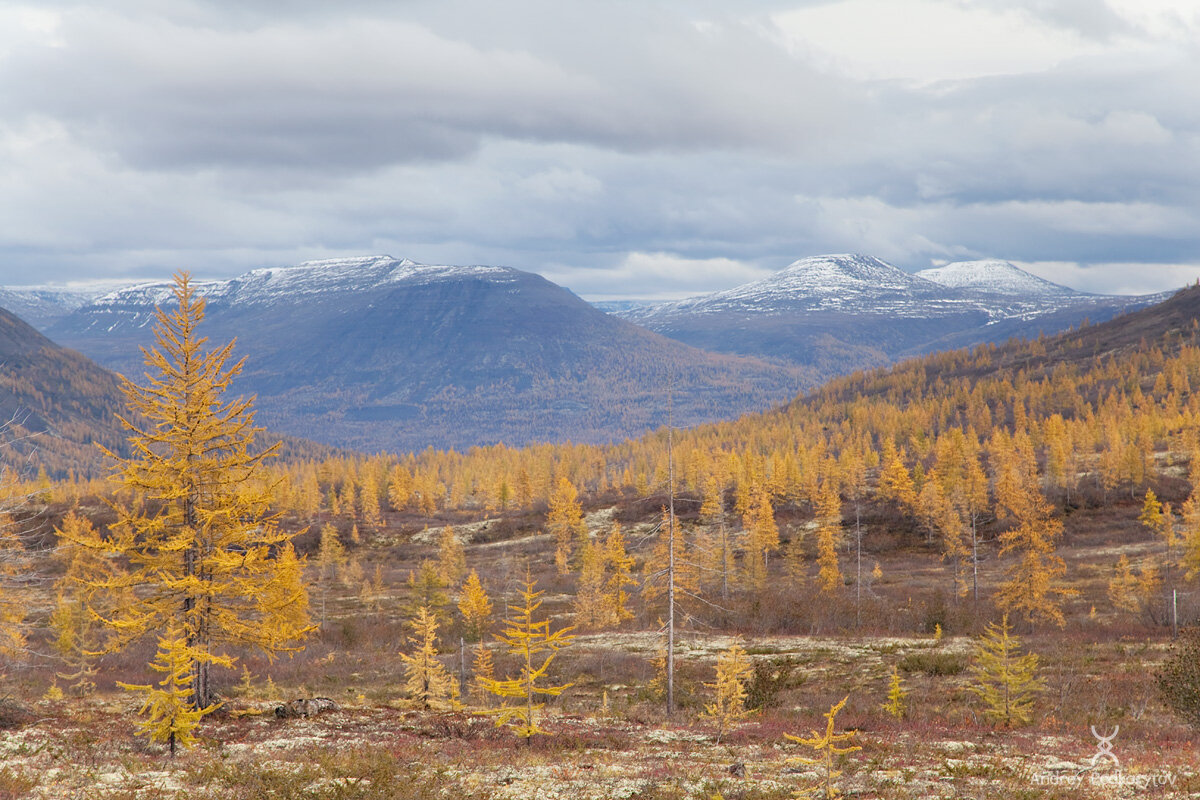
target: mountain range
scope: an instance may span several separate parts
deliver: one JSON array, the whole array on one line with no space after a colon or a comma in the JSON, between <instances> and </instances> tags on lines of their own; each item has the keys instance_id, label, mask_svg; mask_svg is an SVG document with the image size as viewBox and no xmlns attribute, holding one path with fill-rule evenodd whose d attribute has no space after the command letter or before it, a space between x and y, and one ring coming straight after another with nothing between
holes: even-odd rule
<instances>
[{"instance_id":1,"label":"mountain range","mask_svg":"<svg viewBox=\"0 0 1200 800\"><path fill-rule=\"evenodd\" d=\"M203 332L214 344L237 339L236 355L248 358L234 391L256 395L260 421L274 432L365 451L461 448L497 442L518 445L540 440L593 442L620 439L666 423L688 426L778 406L828 377L893 362L908 355L1065 329L1159 301L1166 296L1116 297L1078 293L998 261L965 262L910 274L869 255L832 255L803 259L760 281L699 297L651 306L620 305L609 315L538 275L506 267L424 265L382 256L317 261L289 267L254 270L231 280L196 282L208 305ZM154 307L172 302L169 281L99 293L33 287L0 289L0 303L29 315L50 338L136 380L143 370L140 348L152 345ZM78 368L88 387L116 387L110 374ZM95 409L108 417L121 403L116 396ZM16 338L37 336L34 350L51 344L24 327ZM38 387L50 396L70 388ZM29 408L13 396L11 406Z\"/></svg>"},{"instance_id":2,"label":"mountain range","mask_svg":"<svg viewBox=\"0 0 1200 800\"><path fill-rule=\"evenodd\" d=\"M597 310L573 294L535 274L505 267L424 265L385 256L308 262L295 267L255 270L228 281L195 283L208 305L203 331L215 344L237 338L235 353L248 361L233 390L256 395L260 421L275 431L366 451L459 448L498 442L516 445L542 440L606 441L625 437L665 423L670 412L681 426L720 419L786 402L813 379L797 367L703 352ZM171 303L171 283L133 286L106 294L48 323L48 336L125 375L138 376L142 369L139 347L152 345L154 306Z\"/></svg>"},{"instance_id":3,"label":"mountain range","mask_svg":"<svg viewBox=\"0 0 1200 800\"><path fill-rule=\"evenodd\" d=\"M813 369L823 378L889 363L908 356L983 343L1056 332L1089 321L1096 322L1164 300L1169 295L1109 296L1078 292L1034 276L1009 263L997 260L962 262L911 274L877 258L853 253L804 258L763 279L722 291L677 301L617 311L620 316L675 339L709 351L756 356Z\"/></svg>"}]
</instances>

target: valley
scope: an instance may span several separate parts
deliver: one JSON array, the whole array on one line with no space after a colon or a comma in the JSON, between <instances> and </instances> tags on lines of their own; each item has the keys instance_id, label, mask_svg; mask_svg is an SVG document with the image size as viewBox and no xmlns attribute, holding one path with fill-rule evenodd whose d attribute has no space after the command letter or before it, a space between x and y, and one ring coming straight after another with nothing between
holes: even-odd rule
<instances>
[{"instance_id":1,"label":"valley","mask_svg":"<svg viewBox=\"0 0 1200 800\"><path fill-rule=\"evenodd\" d=\"M802 790L872 797L1188 797L1200 791L1189 706L1200 599L1193 576L1200 557L1195 466L1200 448L1200 289L1192 287L1148 308L1060 334L939 353L840 377L772 409L716 423L669 427L617 442L508 445L370 455L289 445L227 499L251 522L214 570L259 560L277 571L244 619L273 614L300 644L220 645L235 661L211 670L217 709L198 720L170 711L170 735L145 730L138 690L171 647L171 630L148 632L119 647L98 621L171 613L181 595L146 571L176 568L157 532L174 517L175 483L154 477L192 462L148 461L136 439L120 455L127 481L20 479L9 486L14 534L1 543L0 626L17 646L3 651L8 696L0 705L0 789L15 797L384 798L402 796L516 797L783 798ZM524 614L565 635L542 678L562 691L538 698L537 731L497 723L496 710L522 708L487 682L520 673L518 624ZM1015 655L1036 655L1032 685L1002 684L1029 697L1011 709L979 692L991 679L982 644L1002 624ZM817 743L826 725L855 747L829 761L788 734ZM719 701L720 669L737 647L746 661L735 692ZM239 425L220 435L236 466L245 443L269 439ZM296 718L275 709L323 697L336 707ZM180 413L153 405L133 422L154 437L152 420ZM187 675L158 684L165 698L187 696ZM430 641L414 626L424 613L437 623ZM1111 736L1112 758L1097 758L1100 735ZM177 730L197 739L171 756ZM211 595L238 608L241 595Z\"/></svg>"}]
</instances>

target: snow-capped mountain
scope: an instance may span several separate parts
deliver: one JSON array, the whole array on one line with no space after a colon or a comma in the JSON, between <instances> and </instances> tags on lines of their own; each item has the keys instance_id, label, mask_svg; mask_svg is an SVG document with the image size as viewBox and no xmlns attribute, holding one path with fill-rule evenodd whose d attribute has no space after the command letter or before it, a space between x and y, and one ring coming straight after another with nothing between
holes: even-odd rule
<instances>
[{"instance_id":1,"label":"snow-capped mountain","mask_svg":"<svg viewBox=\"0 0 1200 800\"><path fill-rule=\"evenodd\" d=\"M506 267L430 266L384 256L310 262L293 267L254 270L231 280L195 284L208 303L202 333L214 344L237 338L236 356L248 359L234 390L258 395L259 419L274 431L368 451L470 446L501 441L514 445L536 440L602 441L637 434L666 421L666 386L674 374L676 423L691 424L760 409L790 399L805 383L798 368L705 353L606 314L538 275ZM48 335L125 374L138 377L143 371L139 347L152 345L154 307L171 305L171 283L132 286L100 297L52 324Z\"/></svg>"},{"instance_id":2,"label":"snow-capped mountain","mask_svg":"<svg viewBox=\"0 0 1200 800\"><path fill-rule=\"evenodd\" d=\"M715 293L623 312L619 315L665 335L710 351L759 356L816 368L824 375L840 374L885 363L909 355L1066 329L1087 319L1098 323L1122 311L1156 303L1166 296L1116 297L1080 293L1039 278L999 260L964 262L911 274L879 259L863 255L840 254L804 258L763 279Z\"/></svg>"},{"instance_id":3,"label":"snow-capped mountain","mask_svg":"<svg viewBox=\"0 0 1200 800\"><path fill-rule=\"evenodd\" d=\"M0 307L14 314L35 328L43 328L74 310L113 290L112 283L85 285L45 285L0 287Z\"/></svg>"},{"instance_id":4,"label":"snow-capped mountain","mask_svg":"<svg viewBox=\"0 0 1200 800\"><path fill-rule=\"evenodd\" d=\"M496 283L515 283L521 273L512 268L485 266L434 266L384 255L309 261L295 266L256 269L235 278L223 281L192 281L197 293L204 297L210 310L228 311L312 302L327 304L345 296L384 291L401 286L417 286L441 281L484 280ZM84 313L67 324L78 330L79 318L86 318L88 326L113 331L125 326L144 327L153 323L155 306L167 306L173 302L173 284L170 280L122 287L95 297L88 303L77 306ZM54 326L51 334L55 333L63 326Z\"/></svg>"},{"instance_id":5,"label":"snow-capped mountain","mask_svg":"<svg viewBox=\"0 0 1200 800\"><path fill-rule=\"evenodd\" d=\"M754 316L819 311L831 311L849 313L881 313L917 317L941 314L964 304L963 298L948 294L939 284L905 272L875 257L855 254L840 254L804 258L765 278L723 291L627 312L624 316L635 321L663 319L681 315L733 313Z\"/></svg>"},{"instance_id":6,"label":"snow-capped mountain","mask_svg":"<svg viewBox=\"0 0 1200 800\"><path fill-rule=\"evenodd\" d=\"M988 259L953 263L916 272L916 276L951 288L971 290L988 294L1007 295L1026 299L1041 298L1095 297L1041 278L1017 267L1009 262L996 259Z\"/></svg>"}]
</instances>

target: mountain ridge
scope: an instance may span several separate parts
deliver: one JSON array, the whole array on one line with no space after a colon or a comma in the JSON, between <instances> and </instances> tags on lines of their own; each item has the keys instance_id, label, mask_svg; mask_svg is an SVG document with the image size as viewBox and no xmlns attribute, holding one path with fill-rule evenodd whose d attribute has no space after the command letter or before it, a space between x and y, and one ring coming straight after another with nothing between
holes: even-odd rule
<instances>
[{"instance_id":1,"label":"mountain ridge","mask_svg":"<svg viewBox=\"0 0 1200 800\"><path fill-rule=\"evenodd\" d=\"M720 292L618 312L622 316L679 341L717 352L756 356L817 369L823 378L884 364L908 356L1022 336L1032 337L1067 329L1087 319L1097 321L1162 300L1165 294L1129 297L1086 294L1058 286L998 260L963 262L912 275L879 259L858 254L835 254L801 259L768 277Z\"/></svg>"},{"instance_id":2,"label":"mountain ridge","mask_svg":"<svg viewBox=\"0 0 1200 800\"><path fill-rule=\"evenodd\" d=\"M386 256L370 256L251 271L228 281L197 283L208 304L204 333L214 343L237 338L237 354L248 359L234 389L257 396L261 419L273 430L333 445L368 450L406 450L554 440L606 441L640 432L666 420L668 382L678 381L678 422L691 425L785 402L813 381L801 368L706 353L604 313L541 276L508 267L425 265ZM162 304L168 285L159 283L122 289L68 315L48 328L49 335L126 374L139 374L141 346L148 346L155 304Z\"/></svg>"}]
</instances>

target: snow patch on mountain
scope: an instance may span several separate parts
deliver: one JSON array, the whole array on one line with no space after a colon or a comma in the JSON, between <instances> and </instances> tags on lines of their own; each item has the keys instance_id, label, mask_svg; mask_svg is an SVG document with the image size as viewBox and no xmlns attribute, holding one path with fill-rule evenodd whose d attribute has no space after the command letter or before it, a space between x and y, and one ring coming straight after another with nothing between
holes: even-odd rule
<instances>
[{"instance_id":1,"label":"snow patch on mountain","mask_svg":"<svg viewBox=\"0 0 1200 800\"><path fill-rule=\"evenodd\" d=\"M944 266L919 271L914 275L947 287L1018 297L1066 298L1085 294L1036 276L1006 261L994 259L950 263Z\"/></svg>"},{"instance_id":2,"label":"snow patch on mountain","mask_svg":"<svg viewBox=\"0 0 1200 800\"><path fill-rule=\"evenodd\" d=\"M294 266L256 269L230 280L193 282L196 292L210 303L219 302L228 306L270 304L281 301L292 302L302 298L381 289L401 284L418 284L475 277L498 282L516 281L516 271L510 268L485 266L447 266L425 265L406 259L399 260L385 255L310 261ZM172 301L173 282L158 282L123 288L97 298L91 306L140 306L163 305Z\"/></svg>"},{"instance_id":3,"label":"snow patch on mountain","mask_svg":"<svg viewBox=\"0 0 1200 800\"><path fill-rule=\"evenodd\" d=\"M855 254L837 254L804 258L765 278L727 290L643 309L632 309L623 316L635 321L696 314L723 313L774 314L807 311L834 311L852 313L878 313L905 316L930 316L974 306L968 300L934 282L905 272L877 257Z\"/></svg>"}]
</instances>

